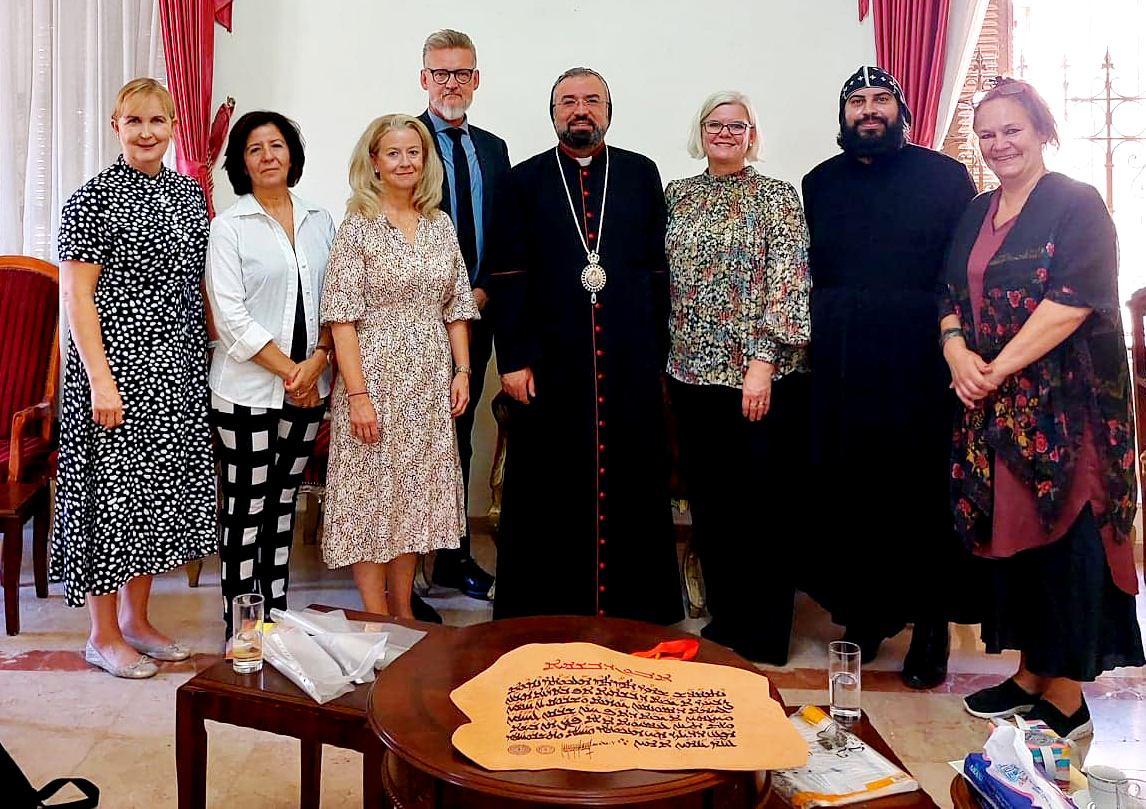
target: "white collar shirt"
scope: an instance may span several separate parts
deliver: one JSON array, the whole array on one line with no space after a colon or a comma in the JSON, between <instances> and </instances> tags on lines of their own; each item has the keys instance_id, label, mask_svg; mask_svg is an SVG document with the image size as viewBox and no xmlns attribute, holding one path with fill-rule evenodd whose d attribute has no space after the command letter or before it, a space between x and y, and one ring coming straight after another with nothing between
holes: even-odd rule
<instances>
[{"instance_id":1,"label":"white collar shirt","mask_svg":"<svg viewBox=\"0 0 1146 809\"><path fill-rule=\"evenodd\" d=\"M307 203L292 193L294 248L281 225L248 193L211 222L206 273L206 286L219 341L213 357L209 375L210 390L233 404L262 408L282 408L285 396L284 381L251 359L271 341L288 357L291 353L300 280L307 338L306 355L314 353L319 331L320 297L335 226L327 210ZM323 399L330 394L331 376L328 368L318 380L318 392Z\"/></svg>"}]
</instances>

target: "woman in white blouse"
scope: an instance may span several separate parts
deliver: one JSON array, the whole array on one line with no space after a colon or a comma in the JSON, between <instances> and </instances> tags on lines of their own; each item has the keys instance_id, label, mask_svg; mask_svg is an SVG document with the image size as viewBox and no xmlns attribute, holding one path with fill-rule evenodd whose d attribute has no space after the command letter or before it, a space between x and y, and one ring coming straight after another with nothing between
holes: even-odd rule
<instances>
[{"instance_id":1,"label":"woman in white blouse","mask_svg":"<svg viewBox=\"0 0 1146 809\"><path fill-rule=\"evenodd\" d=\"M335 229L330 213L301 199L289 190L300 179L305 159L298 126L279 113L256 110L239 118L229 137L224 166L239 200L211 223L206 280L218 341L210 366L211 418L221 470L221 581L227 637L231 635L231 603L236 595L261 591L266 609L285 608L289 558L297 489L314 444L330 390L329 362L333 344L328 328L319 328L320 298L328 256Z\"/></svg>"}]
</instances>

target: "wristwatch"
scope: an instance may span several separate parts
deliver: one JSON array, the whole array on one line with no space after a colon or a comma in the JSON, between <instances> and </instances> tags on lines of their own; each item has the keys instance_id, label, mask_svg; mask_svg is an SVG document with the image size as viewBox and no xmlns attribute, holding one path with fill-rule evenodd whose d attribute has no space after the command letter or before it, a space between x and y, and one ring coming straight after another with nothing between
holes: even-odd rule
<instances>
[{"instance_id":1,"label":"wristwatch","mask_svg":"<svg viewBox=\"0 0 1146 809\"><path fill-rule=\"evenodd\" d=\"M327 365L331 365L333 361L333 355L334 351L332 346L329 346L318 344L315 349L316 351L321 350L324 352L326 363Z\"/></svg>"},{"instance_id":2,"label":"wristwatch","mask_svg":"<svg viewBox=\"0 0 1146 809\"><path fill-rule=\"evenodd\" d=\"M472 370L470 366L464 365L456 365L454 371L455 369L455 375L462 373L468 375L472 375Z\"/></svg>"}]
</instances>

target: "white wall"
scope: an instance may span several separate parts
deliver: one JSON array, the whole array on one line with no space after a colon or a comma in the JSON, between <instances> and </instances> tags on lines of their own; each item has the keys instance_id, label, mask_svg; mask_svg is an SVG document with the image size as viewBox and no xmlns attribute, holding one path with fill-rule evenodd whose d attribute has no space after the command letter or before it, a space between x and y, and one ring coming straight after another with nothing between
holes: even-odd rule
<instances>
[{"instance_id":1,"label":"white wall","mask_svg":"<svg viewBox=\"0 0 1146 809\"><path fill-rule=\"evenodd\" d=\"M757 107L764 147L760 171L796 184L809 168L835 153L839 88L857 66L875 61L871 17L859 24L855 0L734 0L716 5L700 0L488 0L481 2L402 3L391 0L239 0L234 5L234 33L217 28L213 111L228 95L236 98L236 115L259 108L278 110L299 122L307 144L307 166L298 193L327 207L339 222L347 195L346 171L349 151L369 121L384 113L403 111L415 114L425 109L425 96L418 83L422 43L428 33L446 26L467 32L477 45L482 80L469 115L474 123L505 137L515 163L555 144L548 113L548 94L555 77L568 67L585 64L601 72L610 83L616 110L607 142L644 153L658 163L664 181L697 173L704 167L684 153L689 121L704 97L718 89L736 89L748 93ZM488 471L493 428L484 406L474 457L475 485ZM216 204L221 210L234 199L225 175L216 171ZM483 514L488 504L488 487L474 485L470 512ZM486 390L497 386L492 371Z\"/></svg>"}]
</instances>

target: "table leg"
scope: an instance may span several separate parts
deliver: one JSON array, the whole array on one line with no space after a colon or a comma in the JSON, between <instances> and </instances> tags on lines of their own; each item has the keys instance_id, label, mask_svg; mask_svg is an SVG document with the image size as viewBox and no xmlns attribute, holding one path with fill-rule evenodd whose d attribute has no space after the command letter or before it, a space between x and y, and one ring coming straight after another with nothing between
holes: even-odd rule
<instances>
[{"instance_id":1,"label":"table leg","mask_svg":"<svg viewBox=\"0 0 1146 809\"><path fill-rule=\"evenodd\" d=\"M49 528L49 519L48 498L46 492L42 496L42 506L35 512L33 527L33 569L35 585L35 591L38 598L47 598L48 593L47 570L47 552Z\"/></svg>"},{"instance_id":2,"label":"table leg","mask_svg":"<svg viewBox=\"0 0 1146 809\"><path fill-rule=\"evenodd\" d=\"M321 777L322 744L314 739L300 738L301 768L300 801L300 809L319 809L321 789L320 785Z\"/></svg>"},{"instance_id":3,"label":"table leg","mask_svg":"<svg viewBox=\"0 0 1146 809\"><path fill-rule=\"evenodd\" d=\"M0 576L4 592L5 622L7 635L17 635L19 631L19 575L22 559L22 526L18 518L12 517L3 521L3 539L2 558L0 558Z\"/></svg>"},{"instance_id":4,"label":"table leg","mask_svg":"<svg viewBox=\"0 0 1146 809\"><path fill-rule=\"evenodd\" d=\"M374 809L378 807L391 807L390 802L386 796L382 781L383 754L385 749L382 744L368 742L364 745L363 754L363 770L362 774L363 792L363 809Z\"/></svg>"},{"instance_id":5,"label":"table leg","mask_svg":"<svg viewBox=\"0 0 1146 809\"><path fill-rule=\"evenodd\" d=\"M178 800L179 809L206 809L207 737L203 719L198 715L195 694L180 689L177 693L177 716L176 741Z\"/></svg>"}]
</instances>

